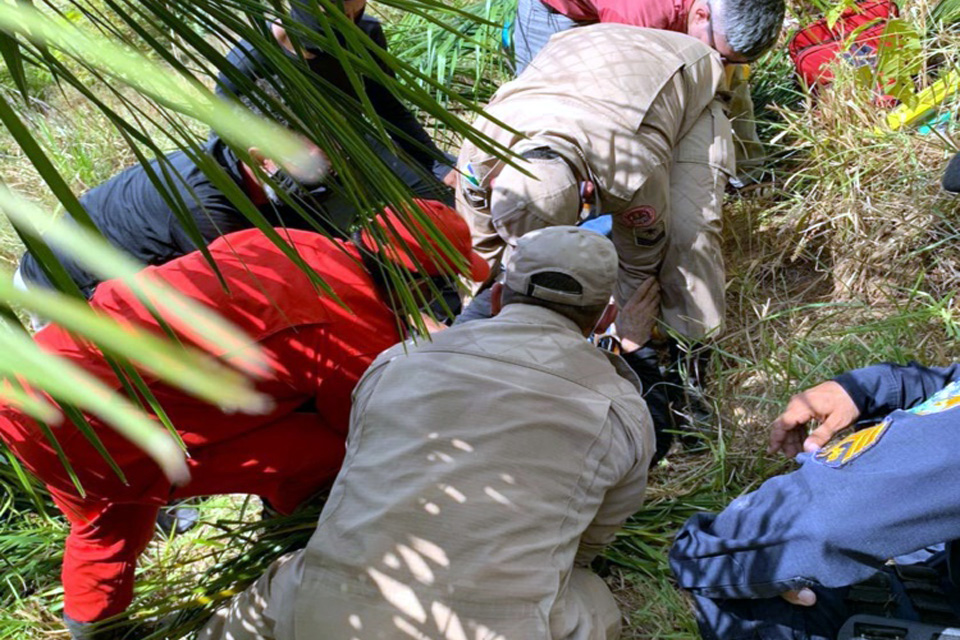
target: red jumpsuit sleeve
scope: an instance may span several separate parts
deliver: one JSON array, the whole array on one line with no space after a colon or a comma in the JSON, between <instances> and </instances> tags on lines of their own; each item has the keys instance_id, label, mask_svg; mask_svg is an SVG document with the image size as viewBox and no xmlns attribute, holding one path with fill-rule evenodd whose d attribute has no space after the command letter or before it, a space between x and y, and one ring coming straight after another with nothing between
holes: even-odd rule
<instances>
[{"instance_id":1,"label":"red jumpsuit sleeve","mask_svg":"<svg viewBox=\"0 0 960 640\"><path fill-rule=\"evenodd\" d=\"M363 373L381 349L367 329L359 328L353 331L343 323L317 323L288 329L272 336L261 343L275 382L283 385L316 409L319 425L345 437L348 426L352 392Z\"/></svg>"},{"instance_id":2,"label":"red jumpsuit sleeve","mask_svg":"<svg viewBox=\"0 0 960 640\"><path fill-rule=\"evenodd\" d=\"M123 612L132 601L136 561L152 538L158 509L156 505L118 503L105 504L100 511L92 510L82 515L58 503L70 522L70 532L66 540L62 570L62 581L64 589L64 614L77 622L95 622Z\"/></svg>"},{"instance_id":3,"label":"red jumpsuit sleeve","mask_svg":"<svg viewBox=\"0 0 960 640\"><path fill-rule=\"evenodd\" d=\"M329 330L319 337L318 356L316 363L316 407L318 412L333 430L345 437L348 431L353 391L363 374L381 350L378 345L370 345L368 339L362 341L368 344L357 344L357 340L348 335Z\"/></svg>"}]
</instances>

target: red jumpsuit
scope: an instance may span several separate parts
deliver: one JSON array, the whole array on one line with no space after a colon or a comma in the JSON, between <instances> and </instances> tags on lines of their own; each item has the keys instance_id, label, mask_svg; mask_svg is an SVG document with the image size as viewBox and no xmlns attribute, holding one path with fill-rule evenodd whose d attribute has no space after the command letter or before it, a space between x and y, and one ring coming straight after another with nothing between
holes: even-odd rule
<instances>
[{"instance_id":1,"label":"red jumpsuit","mask_svg":"<svg viewBox=\"0 0 960 640\"><path fill-rule=\"evenodd\" d=\"M174 489L154 462L139 449L91 416L90 422L129 481L125 486L70 421L53 428L87 494L81 497L35 422L14 408L0 406L0 437L34 474L44 482L71 525L62 568L66 615L79 622L96 621L124 611L132 599L135 562L152 537L158 508L175 498L226 493L249 493L267 497L279 511L288 512L334 479L342 461L353 387L375 356L401 339L396 317L380 298L354 247L310 232L279 230L345 303L349 311L314 286L300 269L256 229L229 234L208 246L229 288L227 292L199 251L146 271L192 298L211 307L243 329L267 356L271 374L257 383L258 390L272 397L276 406L266 415L225 414L218 409L142 374L190 450L191 483ZM121 387L99 351L54 325L34 337L41 347L69 360L115 388ZM160 332L158 324L120 281L102 282L90 303L104 314Z\"/></svg>"}]
</instances>

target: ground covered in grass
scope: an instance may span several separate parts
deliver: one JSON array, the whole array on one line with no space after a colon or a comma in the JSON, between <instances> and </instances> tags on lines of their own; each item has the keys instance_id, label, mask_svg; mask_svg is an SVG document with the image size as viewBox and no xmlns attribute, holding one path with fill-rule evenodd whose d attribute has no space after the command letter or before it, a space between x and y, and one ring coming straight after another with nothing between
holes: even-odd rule
<instances>
[{"instance_id":1,"label":"ground covered in grass","mask_svg":"<svg viewBox=\"0 0 960 640\"><path fill-rule=\"evenodd\" d=\"M792 463L765 456L766 428L792 393L847 369L879 361L949 363L959 358L960 317L955 296L960 284L960 205L938 190L939 173L959 139L954 123L933 134L883 131L881 124L887 108L878 105L871 86L840 70L836 84L813 99L797 88L782 47L754 66L752 83L769 158L758 182L730 194L725 208L725 245L728 279L726 328L716 341L707 390L718 419L696 452L677 447L651 475L647 507L632 520L607 558L608 577L630 622L625 638L692 638L697 632L686 600L671 584L664 558L672 535L689 515L701 509L714 510ZM142 562L135 615L144 622L136 637L187 638L213 600L243 586L279 554L306 541L316 513L262 523L256 501L225 496L205 503L202 527L174 541L157 540ZM59 625L59 556L65 528L41 493L25 493L13 466L0 466L0 640L65 637ZM134 161L107 122L38 72L30 78L37 100L23 113L78 193ZM459 19L463 33L454 37L416 16L387 13L384 18L394 51L445 86L455 86L470 98L484 99L510 73L502 59L480 45L499 41L499 29ZM925 0L904 8L904 21L920 34L912 78L919 90L944 69L956 69L960 60L960 35L930 24ZM7 134L0 132L0 174L5 181L50 206L54 201ZM498 23L510 13L508 3L460 1L456 4ZM0 264L13 265L21 249L7 227L0 234ZM806 21L814 8L792 8L791 22ZM13 95L9 78L0 77L0 91ZM957 110L956 100L945 103L944 111Z\"/></svg>"}]
</instances>

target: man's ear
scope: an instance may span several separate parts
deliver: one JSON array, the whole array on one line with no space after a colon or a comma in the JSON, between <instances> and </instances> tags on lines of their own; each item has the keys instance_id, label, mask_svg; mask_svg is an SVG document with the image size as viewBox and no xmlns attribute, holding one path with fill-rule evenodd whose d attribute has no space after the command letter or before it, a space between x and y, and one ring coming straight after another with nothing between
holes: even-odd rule
<instances>
[{"instance_id":1,"label":"man's ear","mask_svg":"<svg viewBox=\"0 0 960 640\"><path fill-rule=\"evenodd\" d=\"M586 203L592 204L595 198L596 190L595 183L591 180L588 179L581 182L581 186L580 191L582 200Z\"/></svg>"},{"instance_id":2,"label":"man's ear","mask_svg":"<svg viewBox=\"0 0 960 640\"><path fill-rule=\"evenodd\" d=\"M704 29L708 29L711 16L711 10L709 5L705 2L696 2L692 8L688 18L688 35L701 39L699 32ZM695 28L696 32L691 33L691 27Z\"/></svg>"},{"instance_id":3,"label":"man's ear","mask_svg":"<svg viewBox=\"0 0 960 640\"><path fill-rule=\"evenodd\" d=\"M499 282L492 284L491 291L491 317L498 315L503 307L502 302L503 284Z\"/></svg>"}]
</instances>

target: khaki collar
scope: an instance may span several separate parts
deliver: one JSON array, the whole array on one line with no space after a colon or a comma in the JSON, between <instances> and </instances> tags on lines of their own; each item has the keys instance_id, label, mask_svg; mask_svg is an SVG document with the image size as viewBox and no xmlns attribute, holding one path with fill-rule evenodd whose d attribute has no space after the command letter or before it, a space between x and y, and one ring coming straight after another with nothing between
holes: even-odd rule
<instances>
[{"instance_id":1,"label":"khaki collar","mask_svg":"<svg viewBox=\"0 0 960 640\"><path fill-rule=\"evenodd\" d=\"M517 303L504 306L499 314L495 316L496 320L509 323L528 324L570 330L582 335L579 327L573 321L558 313L546 308L534 305Z\"/></svg>"}]
</instances>

